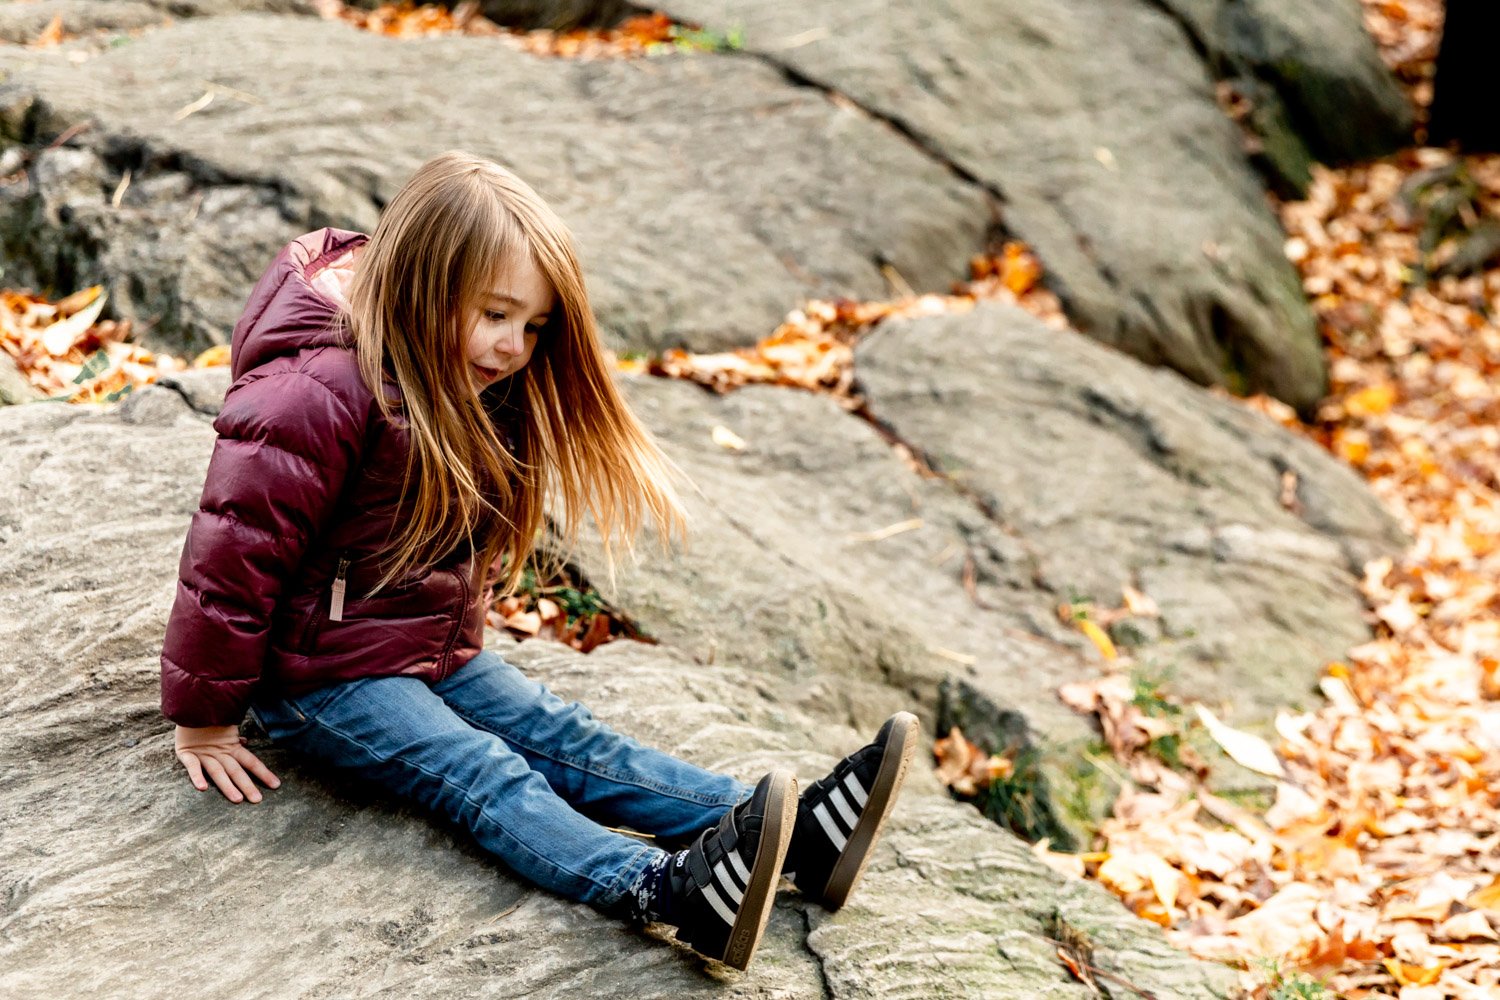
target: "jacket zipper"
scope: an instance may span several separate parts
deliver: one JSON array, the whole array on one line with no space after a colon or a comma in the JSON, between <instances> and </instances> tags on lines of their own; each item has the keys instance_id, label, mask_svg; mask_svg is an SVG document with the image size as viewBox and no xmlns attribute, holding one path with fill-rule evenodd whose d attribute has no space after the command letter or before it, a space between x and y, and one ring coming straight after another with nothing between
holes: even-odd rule
<instances>
[{"instance_id":1,"label":"jacket zipper","mask_svg":"<svg viewBox=\"0 0 1500 1000\"><path fill-rule=\"evenodd\" d=\"M331 590L328 619L342 621L347 583L347 571L352 560L341 551L338 560L336 574ZM301 649L304 654L310 653L324 619L323 606L320 600L314 607L313 613L304 630Z\"/></svg>"},{"instance_id":2,"label":"jacket zipper","mask_svg":"<svg viewBox=\"0 0 1500 1000\"><path fill-rule=\"evenodd\" d=\"M329 620L334 621L342 621L347 584L347 571L351 561L347 556L341 556L338 561L336 574L332 585Z\"/></svg>"}]
</instances>

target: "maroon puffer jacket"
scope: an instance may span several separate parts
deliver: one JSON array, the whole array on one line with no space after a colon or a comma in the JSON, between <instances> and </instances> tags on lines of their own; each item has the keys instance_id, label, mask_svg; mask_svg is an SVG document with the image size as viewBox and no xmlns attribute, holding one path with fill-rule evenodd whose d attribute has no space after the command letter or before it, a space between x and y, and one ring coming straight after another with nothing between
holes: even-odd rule
<instances>
[{"instance_id":1,"label":"maroon puffer jacket","mask_svg":"<svg viewBox=\"0 0 1500 1000\"><path fill-rule=\"evenodd\" d=\"M161 657L161 711L172 721L188 727L239 724L258 684L292 694L359 677L409 674L435 683L453 672L482 649L484 615L496 576L492 567L482 594L471 594L471 557L465 545L440 562L397 581L375 598L363 596L377 577L372 555L392 530L409 439L402 423L385 419L358 375L356 355L331 326L366 235L327 227L300 237L282 250L254 288L232 336L232 384L213 426L217 432L200 504L190 522ZM393 402L400 392L387 381Z\"/></svg>"}]
</instances>

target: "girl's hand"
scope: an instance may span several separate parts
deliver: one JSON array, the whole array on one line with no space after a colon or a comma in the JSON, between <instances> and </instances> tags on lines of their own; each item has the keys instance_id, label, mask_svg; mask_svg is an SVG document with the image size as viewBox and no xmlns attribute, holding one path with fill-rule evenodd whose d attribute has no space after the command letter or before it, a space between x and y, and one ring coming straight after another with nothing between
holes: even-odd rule
<instances>
[{"instance_id":1,"label":"girl's hand","mask_svg":"<svg viewBox=\"0 0 1500 1000\"><path fill-rule=\"evenodd\" d=\"M226 798L237 803L247 798L253 803L261 802L261 794L246 771L252 773L270 788L278 788L281 782L259 759L244 746L245 740L239 735L238 726L188 727L177 725L175 740L177 758L184 764L195 787L200 791L206 790L205 770Z\"/></svg>"}]
</instances>

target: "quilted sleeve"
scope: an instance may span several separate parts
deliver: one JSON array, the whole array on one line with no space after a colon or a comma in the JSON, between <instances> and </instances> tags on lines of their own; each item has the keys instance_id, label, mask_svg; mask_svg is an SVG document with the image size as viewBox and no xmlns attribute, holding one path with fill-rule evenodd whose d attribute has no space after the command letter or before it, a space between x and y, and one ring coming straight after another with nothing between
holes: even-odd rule
<instances>
[{"instance_id":1,"label":"quilted sleeve","mask_svg":"<svg viewBox=\"0 0 1500 1000\"><path fill-rule=\"evenodd\" d=\"M294 573L311 541L327 525L346 479L360 461L365 422L329 387L306 370L286 370L247 381L231 389L213 425L218 434L210 460L199 508L192 517L180 561L179 577L161 654L161 708L167 719L185 726L237 725L242 721L265 658L271 616L287 579Z\"/></svg>"}]
</instances>

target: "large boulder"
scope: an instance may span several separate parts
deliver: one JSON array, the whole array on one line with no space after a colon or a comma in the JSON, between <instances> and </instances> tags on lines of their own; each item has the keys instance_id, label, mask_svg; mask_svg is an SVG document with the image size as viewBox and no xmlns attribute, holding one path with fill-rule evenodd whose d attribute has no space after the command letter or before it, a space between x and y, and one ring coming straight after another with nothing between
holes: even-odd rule
<instances>
[{"instance_id":1,"label":"large boulder","mask_svg":"<svg viewBox=\"0 0 1500 1000\"><path fill-rule=\"evenodd\" d=\"M1228 80L1252 105L1248 120L1264 139L1266 163L1294 193L1311 182L1307 164L1313 159L1335 164L1379 157L1413 141L1414 107L1380 57L1374 41L1363 26L1362 3L1351 0L1153 0L1177 17L1218 76Z\"/></svg>"},{"instance_id":2,"label":"large boulder","mask_svg":"<svg viewBox=\"0 0 1500 1000\"><path fill-rule=\"evenodd\" d=\"M337 22L245 14L187 20L150 32L75 65L59 53L18 50L0 90L0 137L35 150L29 180L0 187L0 245L17 279L60 288L95 279L109 284L117 314L139 321L155 346L196 349L226 339L250 286L283 241L327 223L370 232L380 211L419 164L447 147L465 148L516 169L557 209L577 235L596 310L614 347L643 349L685 345L702 350L755 341L807 296L883 297L890 290L880 266L890 263L918 290L946 290L980 246L990 220L989 195L869 117L788 83L780 71L757 60L715 56L586 61L540 58L484 37L387 38ZM86 125L58 149L45 148L70 127ZM188 113L194 102L211 93L211 103Z\"/></svg>"},{"instance_id":3,"label":"large boulder","mask_svg":"<svg viewBox=\"0 0 1500 1000\"><path fill-rule=\"evenodd\" d=\"M1216 104L1212 77L1178 23L1154 3L1137 0L1007 0L926 5L863 0L801 3L670 0L664 10L718 28L743 21L745 47L812 85L836 91L911 135L924 148L1003 198L1005 226L1035 247L1073 322L1086 333L1150 362L1170 365L1199 383L1266 391L1300 407L1310 407L1324 390L1318 338L1295 272L1282 254L1284 236L1264 197L1261 181L1246 159L1237 128Z\"/></svg>"},{"instance_id":4,"label":"large boulder","mask_svg":"<svg viewBox=\"0 0 1500 1000\"><path fill-rule=\"evenodd\" d=\"M859 892L835 915L783 892L755 962L744 975L704 963L658 929L643 934L520 881L454 827L278 750L252 731L251 746L284 780L260 805L230 805L216 792L195 792L172 754L172 728L158 710L158 657L187 519L196 505L214 434L199 409L212 408L211 387L192 374L170 387L150 386L112 409L34 404L0 410L0 729L0 994L22 1000L67 996L265 995L346 995L372 987L407 998L475 995L679 997L977 996L1010 998L1095 996L1056 958L1058 936L1085 942L1096 966L1158 996L1194 1000L1232 995L1232 972L1185 957L1096 885L1061 878L1038 862L1024 844L943 793L929 768L916 766ZM565 697L583 700L609 725L696 762L751 780L772 766L789 766L809 780L868 737L831 711L793 707L793 682L725 664L696 665L679 649L618 642L584 656L538 640L515 646L491 633L507 657Z\"/></svg>"},{"instance_id":5,"label":"large boulder","mask_svg":"<svg viewBox=\"0 0 1500 1000\"><path fill-rule=\"evenodd\" d=\"M190 18L99 50L18 50L0 94L0 133L36 152L32 184L0 189L0 242L30 280L60 287L80 278L107 280L120 315L146 323L159 344L198 347L223 338L263 247L320 223L367 229L410 170L441 147L462 146L500 160L530 179L577 229L600 314L617 347L652 349L683 344L702 351L757 339L806 296L885 296L887 265L915 290L943 290L997 232L1015 233L1035 245L1077 325L1095 337L1202 382L1270 392L1305 409L1325 385L1314 326L1235 126L1214 103L1213 80L1180 22L1152 3L968 4L934 10L861 1L852 8L682 0L670 12L724 30L746 21L746 52L674 53L658 59L577 61L534 57L491 37L392 39L309 18L266 14ZM175 283L172 273L224 272L222 290L205 277ZM67 129L87 123L59 149L45 149ZM220 71L211 86L199 77L205 63Z\"/></svg>"}]
</instances>

